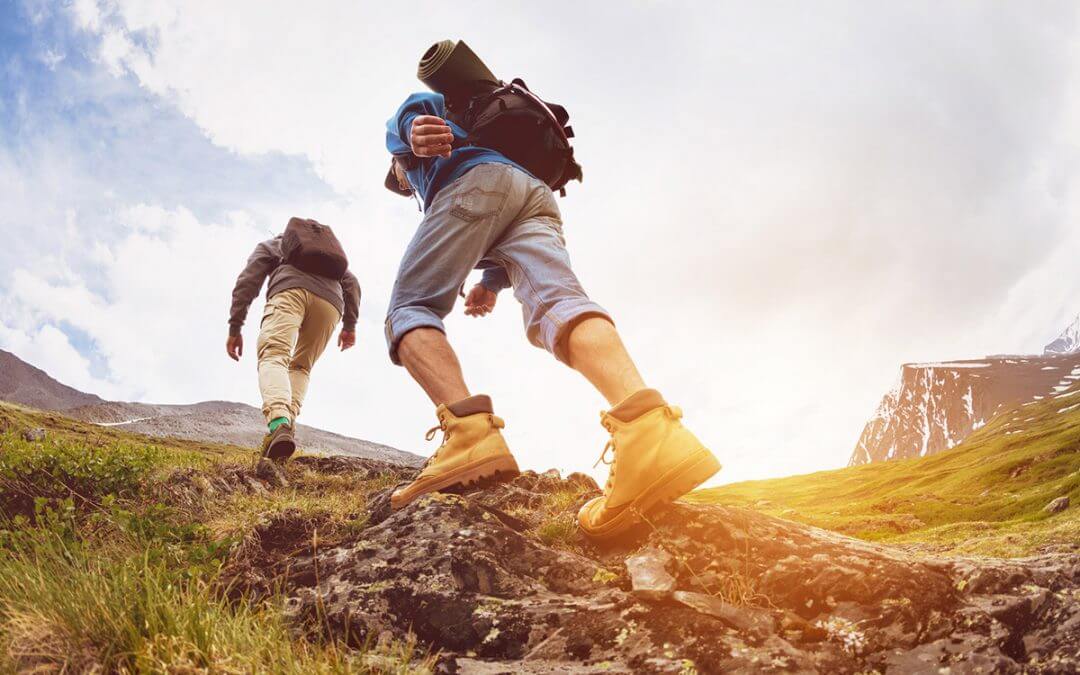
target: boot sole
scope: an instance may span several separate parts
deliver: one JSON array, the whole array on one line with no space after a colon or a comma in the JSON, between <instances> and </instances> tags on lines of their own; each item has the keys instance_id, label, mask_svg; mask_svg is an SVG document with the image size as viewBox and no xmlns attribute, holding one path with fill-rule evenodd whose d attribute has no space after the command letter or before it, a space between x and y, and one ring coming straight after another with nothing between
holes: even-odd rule
<instances>
[{"instance_id":1,"label":"boot sole","mask_svg":"<svg viewBox=\"0 0 1080 675\"><path fill-rule=\"evenodd\" d=\"M269 446L264 455L265 458L275 462L283 462L289 459L294 453L296 449L296 444L294 440L282 440Z\"/></svg>"},{"instance_id":2,"label":"boot sole","mask_svg":"<svg viewBox=\"0 0 1080 675\"><path fill-rule=\"evenodd\" d=\"M431 482L420 491L413 494L406 498L395 499L391 494L391 509L397 510L425 495L455 487L464 487L492 478L511 478L519 475L520 471L515 459L509 455L500 455L472 463L461 467Z\"/></svg>"},{"instance_id":3,"label":"boot sole","mask_svg":"<svg viewBox=\"0 0 1080 675\"><path fill-rule=\"evenodd\" d=\"M579 521L579 528L589 537L596 540L612 539L619 536L639 522L641 516L658 507L672 502L690 492L720 471L722 465L708 449L702 448L659 477L636 499L624 508L613 518L597 528L587 528Z\"/></svg>"}]
</instances>

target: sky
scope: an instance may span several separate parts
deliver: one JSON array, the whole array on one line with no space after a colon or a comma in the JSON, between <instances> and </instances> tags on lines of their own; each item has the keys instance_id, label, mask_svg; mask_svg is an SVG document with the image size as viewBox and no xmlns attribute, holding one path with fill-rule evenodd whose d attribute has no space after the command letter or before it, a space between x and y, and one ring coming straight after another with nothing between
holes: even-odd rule
<instances>
[{"instance_id":1,"label":"sky","mask_svg":"<svg viewBox=\"0 0 1080 675\"><path fill-rule=\"evenodd\" d=\"M164 403L235 399L259 406L254 351L262 299L251 308L244 334L250 349L238 365L223 353L232 284L254 246L300 215L335 227L363 289L357 348L328 352L315 368L302 422L427 455L435 449L422 438L435 416L423 392L387 356L381 328L397 265L419 219L416 204L385 191L384 123L409 93L421 90L415 64L431 42L463 38L505 80L521 75L538 93L569 108L585 180L560 201L571 258L589 294L609 310L647 381L684 410L686 422L726 465L717 483L842 467L883 394L897 381L901 363L1040 351L1080 309L1080 8L1073 3L659 2L416 2L405 12L394 4L324 0L291 6L254 1L10 0L0 6L0 345L72 386L109 398ZM446 325L473 391L491 394L512 448L525 468L591 471L607 439L598 423L605 402L577 374L526 342L516 301L504 292L491 317L468 319L458 307Z\"/></svg>"}]
</instances>

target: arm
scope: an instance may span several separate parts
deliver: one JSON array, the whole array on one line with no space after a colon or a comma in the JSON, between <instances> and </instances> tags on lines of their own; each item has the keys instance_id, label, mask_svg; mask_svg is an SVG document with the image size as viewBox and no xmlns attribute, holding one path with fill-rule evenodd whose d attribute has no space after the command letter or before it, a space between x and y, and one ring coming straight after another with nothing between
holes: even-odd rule
<instances>
[{"instance_id":1,"label":"arm","mask_svg":"<svg viewBox=\"0 0 1080 675\"><path fill-rule=\"evenodd\" d=\"M361 291L356 277L350 272L346 272L345 276L341 281L344 303L343 326L343 330L347 332L354 332L357 323L359 306L361 295Z\"/></svg>"},{"instance_id":2,"label":"arm","mask_svg":"<svg viewBox=\"0 0 1080 675\"><path fill-rule=\"evenodd\" d=\"M234 336L240 335L250 304L258 295L267 276L279 263L279 255L274 252L269 242L262 242L256 248L249 258L245 267L238 277L232 293L232 302L229 321L229 335Z\"/></svg>"},{"instance_id":3,"label":"arm","mask_svg":"<svg viewBox=\"0 0 1080 675\"><path fill-rule=\"evenodd\" d=\"M354 275L347 271L341 282L342 291L344 302L343 327L339 334L338 343L339 348L344 351L354 346L356 337L355 332L361 292L357 281Z\"/></svg>"}]
</instances>

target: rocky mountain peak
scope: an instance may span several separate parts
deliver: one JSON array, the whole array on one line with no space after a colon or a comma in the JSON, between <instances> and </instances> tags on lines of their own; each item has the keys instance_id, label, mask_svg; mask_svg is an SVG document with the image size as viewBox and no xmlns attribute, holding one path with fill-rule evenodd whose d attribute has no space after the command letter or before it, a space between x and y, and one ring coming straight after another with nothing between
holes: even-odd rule
<instances>
[{"instance_id":1,"label":"rocky mountain peak","mask_svg":"<svg viewBox=\"0 0 1080 675\"><path fill-rule=\"evenodd\" d=\"M1044 355L1059 355L1080 353L1080 314L1078 314L1071 324L1062 332L1060 336L1046 346L1044 350Z\"/></svg>"},{"instance_id":2,"label":"rocky mountain peak","mask_svg":"<svg viewBox=\"0 0 1080 675\"><path fill-rule=\"evenodd\" d=\"M1058 396L1080 381L1080 352L1070 354L1043 356L1018 356L1004 355L971 360L904 364L898 385L883 397L875 414L866 424L850 460L849 465L925 456L952 448L1008 407Z\"/></svg>"}]
</instances>

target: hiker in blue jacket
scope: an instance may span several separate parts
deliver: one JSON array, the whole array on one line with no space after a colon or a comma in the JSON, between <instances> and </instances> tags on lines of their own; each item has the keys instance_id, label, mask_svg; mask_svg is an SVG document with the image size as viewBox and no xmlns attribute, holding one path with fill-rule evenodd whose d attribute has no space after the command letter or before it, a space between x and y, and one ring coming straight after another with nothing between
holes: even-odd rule
<instances>
[{"instance_id":1,"label":"hiker in blue jacket","mask_svg":"<svg viewBox=\"0 0 1080 675\"><path fill-rule=\"evenodd\" d=\"M448 119L442 94L411 94L387 124L386 141L400 190L420 197L425 215L405 252L392 293L385 328L391 361L406 368L433 401L445 441L415 480L392 493L392 506L399 509L424 494L495 476L516 474L519 469L500 432L504 422L494 414L489 396L471 394L443 324L471 270L481 268L484 276L465 297L465 313L481 317L494 309L498 292L510 286L522 307L525 331L530 342L582 374L613 406L601 419L612 438L601 459L613 467L603 495L589 502L579 512L579 525L586 534L599 539L614 537L632 526L643 511L687 493L721 468L715 458L680 422L681 411L645 384L606 311L588 297L570 265L559 212L551 187L495 149L467 144L468 132Z\"/></svg>"}]
</instances>

